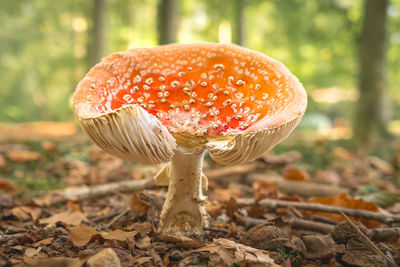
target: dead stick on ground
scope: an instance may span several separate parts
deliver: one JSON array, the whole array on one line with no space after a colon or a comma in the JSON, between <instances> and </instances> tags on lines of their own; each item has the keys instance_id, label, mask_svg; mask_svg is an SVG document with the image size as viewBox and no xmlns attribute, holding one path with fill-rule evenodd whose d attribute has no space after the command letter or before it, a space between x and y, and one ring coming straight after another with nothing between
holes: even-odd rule
<instances>
[{"instance_id":1,"label":"dead stick on ground","mask_svg":"<svg viewBox=\"0 0 400 267\"><path fill-rule=\"evenodd\" d=\"M156 187L156 186L152 178L147 179L137 180L131 180L105 184L92 186L86 186L72 187L62 190L48 191L44 197L35 199L35 202L40 205L53 205L62 203L68 200L80 200L93 198L108 195L117 192L133 192ZM254 162L249 164L230 167L223 167L205 171L205 175L210 179L214 179L218 177L227 176L237 174L244 174L252 172L265 166L265 163L259 162ZM48 199L45 198L49 195Z\"/></svg>"},{"instance_id":2,"label":"dead stick on ground","mask_svg":"<svg viewBox=\"0 0 400 267\"><path fill-rule=\"evenodd\" d=\"M308 197L312 196L316 197L329 196L334 196L338 195L342 193L348 192L348 189L335 186L310 182L301 182L284 179L284 178L274 172L271 171L266 174L262 174L258 173L251 174L245 179L251 183L256 182L264 182L272 184L276 184L280 190L286 193L290 194L303 196Z\"/></svg>"},{"instance_id":3,"label":"dead stick on ground","mask_svg":"<svg viewBox=\"0 0 400 267\"><path fill-rule=\"evenodd\" d=\"M72 187L62 190L48 191L44 197L35 199L35 202L40 205L52 205L64 202L67 200L74 200L78 199L80 200L93 198L107 195L111 194L115 192L128 192L141 191L139 190L154 188L155 186L153 179L145 179L141 180L132 180L105 184L93 186L86 186ZM47 198L51 199L48 202Z\"/></svg>"},{"instance_id":4,"label":"dead stick on ground","mask_svg":"<svg viewBox=\"0 0 400 267\"><path fill-rule=\"evenodd\" d=\"M399 266L391 259L382 252L357 226L348 218L344 212L341 212L341 213L346 219L358 234L360 237L360 241L365 245L373 252L384 258L390 266L395 267Z\"/></svg>"},{"instance_id":5,"label":"dead stick on ground","mask_svg":"<svg viewBox=\"0 0 400 267\"><path fill-rule=\"evenodd\" d=\"M106 225L105 224L105 229L108 229L109 228L116 222L126 214L129 212L130 208L126 208L126 209L121 212L121 213L116 216Z\"/></svg>"},{"instance_id":6,"label":"dead stick on ground","mask_svg":"<svg viewBox=\"0 0 400 267\"><path fill-rule=\"evenodd\" d=\"M281 208L294 207L298 209L316 211L332 213L341 214L341 212L349 216L357 217L358 218L371 219L382 222L387 223L400 222L400 216L396 215L390 215L364 210L345 208L343 208L321 204L315 203L308 203L288 201L280 200L269 199L265 199L258 202L258 204L264 207L271 208ZM254 199L247 198L237 199L237 204L248 205L252 205L255 203Z\"/></svg>"},{"instance_id":7,"label":"dead stick on ground","mask_svg":"<svg viewBox=\"0 0 400 267\"><path fill-rule=\"evenodd\" d=\"M317 222L307 220L294 217L284 221L295 229L302 230L306 230L314 232L321 233L325 234L331 232L334 228L334 226L328 224ZM252 227L256 225L263 224L270 224L271 222L265 219L261 219L250 217L245 217L238 214L235 214L236 219L247 227Z\"/></svg>"}]
</instances>

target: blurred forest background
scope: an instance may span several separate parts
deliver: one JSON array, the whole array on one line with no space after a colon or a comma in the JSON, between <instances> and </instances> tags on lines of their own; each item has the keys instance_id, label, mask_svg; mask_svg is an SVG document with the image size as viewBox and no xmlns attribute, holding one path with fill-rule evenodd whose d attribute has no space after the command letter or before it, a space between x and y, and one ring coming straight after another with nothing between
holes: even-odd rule
<instances>
[{"instance_id":1,"label":"blurred forest background","mask_svg":"<svg viewBox=\"0 0 400 267\"><path fill-rule=\"evenodd\" d=\"M264 53L282 62L301 80L309 94L309 106L300 128L317 132L332 139L349 139L354 137L365 144L380 137L400 135L400 0L289 0L90 0L49 1L45 0L0 0L0 78L0 122L11 123L34 121L74 121L71 105L71 96L78 82L84 75L101 57L113 52L130 48L176 42L184 43L205 41L214 42L233 42Z\"/></svg>"}]
</instances>

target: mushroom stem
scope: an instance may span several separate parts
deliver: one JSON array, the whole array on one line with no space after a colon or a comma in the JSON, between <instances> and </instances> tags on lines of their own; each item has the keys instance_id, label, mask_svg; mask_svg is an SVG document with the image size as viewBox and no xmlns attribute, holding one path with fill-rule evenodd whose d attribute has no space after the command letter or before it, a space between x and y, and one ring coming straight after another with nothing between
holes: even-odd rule
<instances>
[{"instance_id":1,"label":"mushroom stem","mask_svg":"<svg viewBox=\"0 0 400 267\"><path fill-rule=\"evenodd\" d=\"M175 151L170 163L164 167L156 177L156 182L161 179L165 181L165 178L169 180L169 186L167 196L161 214L161 219L160 223L162 232L178 235L198 235L203 233L203 227L207 226L207 217L205 209L206 199L202 191L202 184L206 182L206 178L202 172L203 162L205 151L204 149L186 149L178 146Z\"/></svg>"}]
</instances>

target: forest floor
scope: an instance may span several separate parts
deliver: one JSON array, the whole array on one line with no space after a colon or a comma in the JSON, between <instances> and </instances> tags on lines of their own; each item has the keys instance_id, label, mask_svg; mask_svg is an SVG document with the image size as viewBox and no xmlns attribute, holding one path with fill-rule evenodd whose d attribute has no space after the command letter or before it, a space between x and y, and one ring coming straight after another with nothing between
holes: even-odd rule
<instances>
[{"instance_id":1,"label":"forest floor","mask_svg":"<svg viewBox=\"0 0 400 267\"><path fill-rule=\"evenodd\" d=\"M158 231L159 217L167 188L156 186L151 179L163 165L142 165L122 161L103 152L68 125L63 125L63 132L48 125L44 127L16 129L0 128L0 262L0 266L285 266L400 266L400 189L400 153L396 153L397 144L376 148L377 153L354 152L339 143L321 140L305 144L284 144L255 161L243 165L227 167L217 165L207 156L205 160L205 174L209 177L207 211L210 223L202 237L185 237L162 234ZM52 131L40 132L49 126Z\"/></svg>"}]
</instances>

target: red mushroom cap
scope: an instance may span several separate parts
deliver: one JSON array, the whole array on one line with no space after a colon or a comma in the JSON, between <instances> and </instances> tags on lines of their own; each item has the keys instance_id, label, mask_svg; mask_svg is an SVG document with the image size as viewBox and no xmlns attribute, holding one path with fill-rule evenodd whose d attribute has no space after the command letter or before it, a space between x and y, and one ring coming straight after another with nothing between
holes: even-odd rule
<instances>
[{"instance_id":1,"label":"red mushroom cap","mask_svg":"<svg viewBox=\"0 0 400 267\"><path fill-rule=\"evenodd\" d=\"M77 87L73 101L75 111L81 121L107 116L127 107L140 107L149 114L155 116L164 128L176 138L179 144L191 143L196 138L202 139L195 145L204 144L213 140L221 140L221 136L234 136L254 133L287 125L292 122L292 127L284 137L295 127L304 113L307 101L305 90L297 78L293 75L280 63L260 53L234 45L226 44L200 43L198 44L177 44L148 48L133 49L105 57L100 63L93 67Z\"/></svg>"}]
</instances>

